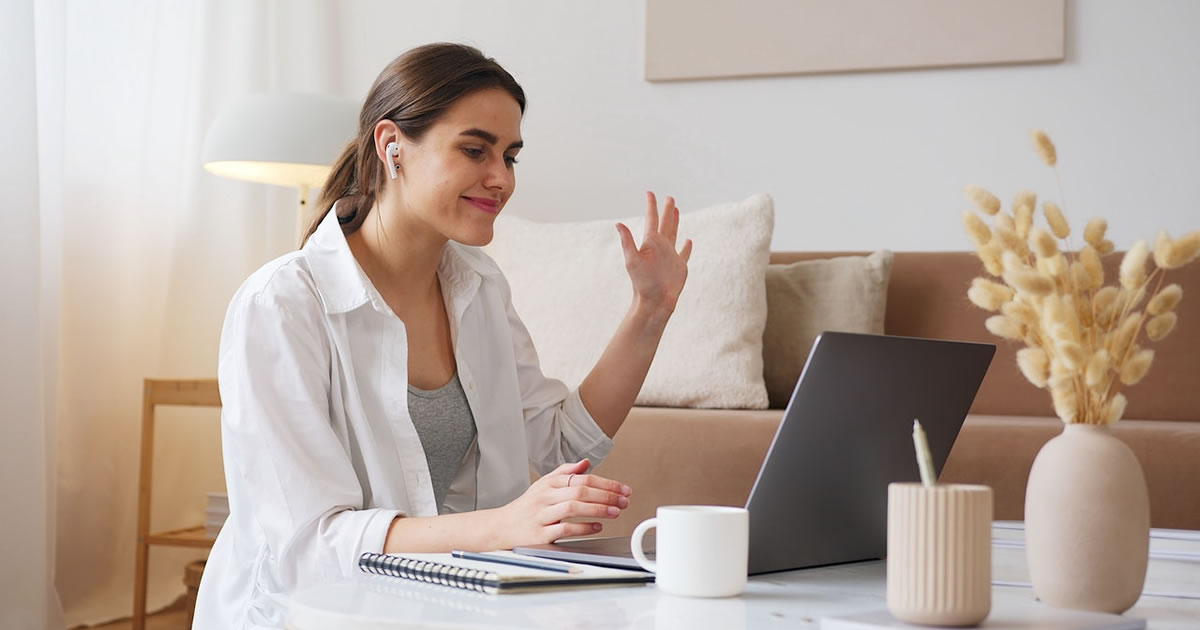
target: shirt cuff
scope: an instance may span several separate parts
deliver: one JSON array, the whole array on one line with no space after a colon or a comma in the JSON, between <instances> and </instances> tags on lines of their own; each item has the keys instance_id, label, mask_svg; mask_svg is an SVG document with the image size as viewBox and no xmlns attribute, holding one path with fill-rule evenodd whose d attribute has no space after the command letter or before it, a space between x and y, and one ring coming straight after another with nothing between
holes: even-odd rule
<instances>
[{"instance_id":1,"label":"shirt cuff","mask_svg":"<svg viewBox=\"0 0 1200 630\"><path fill-rule=\"evenodd\" d=\"M583 404L578 387L572 390L563 403L563 408L567 421L567 426L563 427L564 436L570 446L578 445L576 449L580 457L587 457L593 466L598 465L606 457L613 447L613 441L599 426Z\"/></svg>"},{"instance_id":2,"label":"shirt cuff","mask_svg":"<svg viewBox=\"0 0 1200 630\"><path fill-rule=\"evenodd\" d=\"M396 517L405 515L400 510L376 509L368 521L364 530L359 552L354 559L356 570L359 557L364 553L383 553L384 544L391 524Z\"/></svg>"}]
</instances>

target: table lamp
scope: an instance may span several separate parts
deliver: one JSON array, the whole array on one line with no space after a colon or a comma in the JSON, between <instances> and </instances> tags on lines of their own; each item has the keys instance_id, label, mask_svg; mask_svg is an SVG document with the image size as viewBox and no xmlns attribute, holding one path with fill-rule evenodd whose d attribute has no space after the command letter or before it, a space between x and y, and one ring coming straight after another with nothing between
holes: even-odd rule
<instances>
[{"instance_id":1,"label":"table lamp","mask_svg":"<svg viewBox=\"0 0 1200 630\"><path fill-rule=\"evenodd\" d=\"M299 188L299 198L296 229L298 242L302 238L309 219L307 204L310 190L323 185L333 162L356 134L359 105L354 100L323 95L294 94L259 94L250 97L219 115L210 125L206 134L202 154L204 168L215 175L248 181Z\"/></svg>"}]
</instances>

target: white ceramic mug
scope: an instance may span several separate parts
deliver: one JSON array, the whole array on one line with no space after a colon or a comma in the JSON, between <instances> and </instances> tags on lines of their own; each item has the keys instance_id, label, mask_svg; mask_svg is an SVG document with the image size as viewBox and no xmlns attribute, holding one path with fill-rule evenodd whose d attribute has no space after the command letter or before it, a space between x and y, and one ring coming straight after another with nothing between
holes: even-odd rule
<instances>
[{"instance_id":1,"label":"white ceramic mug","mask_svg":"<svg viewBox=\"0 0 1200 630\"><path fill-rule=\"evenodd\" d=\"M744 590L747 578L748 536L748 512L743 508L716 506L665 506L657 508L656 517L642 522L634 530L631 541L631 551L639 565L656 574L656 584L662 591L676 595L695 597L726 597L738 595ZM657 526L656 560L650 561L643 552L642 541L645 532Z\"/></svg>"}]
</instances>

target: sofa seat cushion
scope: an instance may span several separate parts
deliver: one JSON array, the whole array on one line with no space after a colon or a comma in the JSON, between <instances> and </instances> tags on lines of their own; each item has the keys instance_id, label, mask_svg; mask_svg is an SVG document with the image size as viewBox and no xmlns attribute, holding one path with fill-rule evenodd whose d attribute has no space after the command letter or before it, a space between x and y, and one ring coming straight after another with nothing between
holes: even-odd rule
<instances>
[{"instance_id":1,"label":"sofa seat cushion","mask_svg":"<svg viewBox=\"0 0 1200 630\"><path fill-rule=\"evenodd\" d=\"M1035 457L1043 445L1062 431L1063 423L1056 417L970 415L966 421L940 477L942 482L981 483L993 486L995 498L994 513L997 520L1023 520L1025 486ZM1161 528L1200 529L1200 456L1200 422L1141 420L1122 420L1113 426L1113 433L1133 450L1143 468L1149 491L1152 526Z\"/></svg>"},{"instance_id":2,"label":"sofa seat cushion","mask_svg":"<svg viewBox=\"0 0 1200 630\"><path fill-rule=\"evenodd\" d=\"M635 407L618 433L611 454L594 472L629 484L633 490L630 505L616 521L606 522L602 536L629 535L639 522L654 515L657 506L676 504L744 505L784 413L779 410L699 410ZM1049 417L969 415L940 475L940 482L981 483L994 487L996 519L1023 520L1024 488L1033 459L1043 444L1061 431L1062 421ZM1114 426L1114 434L1130 446L1141 463L1148 483L1152 527L1200 530L1200 457L1200 422L1123 420Z\"/></svg>"},{"instance_id":3,"label":"sofa seat cushion","mask_svg":"<svg viewBox=\"0 0 1200 630\"><path fill-rule=\"evenodd\" d=\"M602 536L630 535L638 522L654 516L659 505L694 504L744 506L782 417L781 410L696 410L672 408L634 407L624 424L615 437L613 449L595 473L629 484L633 491L628 508L615 521L605 521Z\"/></svg>"}]
</instances>

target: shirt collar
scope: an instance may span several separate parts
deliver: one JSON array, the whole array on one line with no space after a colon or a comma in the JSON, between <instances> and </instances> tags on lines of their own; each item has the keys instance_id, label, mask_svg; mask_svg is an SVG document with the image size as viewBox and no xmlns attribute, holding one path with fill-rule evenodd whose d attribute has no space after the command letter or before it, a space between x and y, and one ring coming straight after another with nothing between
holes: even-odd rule
<instances>
[{"instance_id":1,"label":"shirt collar","mask_svg":"<svg viewBox=\"0 0 1200 630\"><path fill-rule=\"evenodd\" d=\"M310 239L306 242L301 251L308 261L327 314L345 313L369 303L375 304L376 308L387 309L375 288L362 270L350 249L339 222L335 205L326 215ZM451 241L444 247L437 272L452 302L469 301L478 287L482 276L497 274L499 270L484 257L475 252L473 248Z\"/></svg>"}]
</instances>

